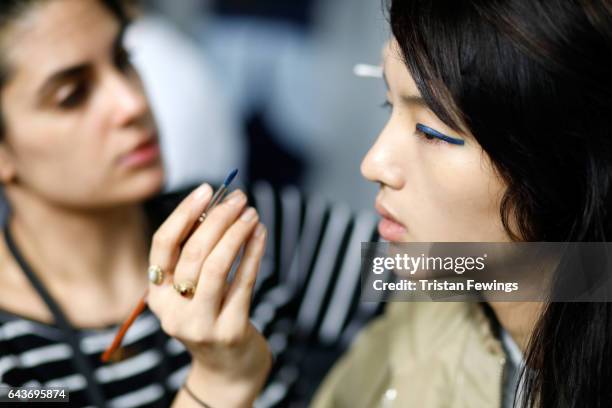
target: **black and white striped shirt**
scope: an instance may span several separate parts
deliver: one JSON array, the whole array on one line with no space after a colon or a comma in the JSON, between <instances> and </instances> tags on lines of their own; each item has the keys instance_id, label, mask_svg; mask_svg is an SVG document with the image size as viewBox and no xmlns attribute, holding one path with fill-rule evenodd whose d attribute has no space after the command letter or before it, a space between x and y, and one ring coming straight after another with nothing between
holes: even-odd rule
<instances>
[{"instance_id":1,"label":"black and white striped shirt","mask_svg":"<svg viewBox=\"0 0 612 408\"><path fill-rule=\"evenodd\" d=\"M361 242L377 240L375 213L352 214L348 207L340 205L330 206L318 197L304 198L295 187L277 191L267 183L257 183L249 193L251 203L258 209L261 220L268 228L268 244L256 285L251 312L252 322L267 338L276 360L267 384L256 402L256 407L305 406L328 369L349 344L357 331L370 319L381 312L383 303L367 303L359 301L360 281ZM109 407L169 406L189 371L190 357L182 344L164 334L156 317L147 309L129 330L124 341L126 357L118 362L104 365L99 362L100 354L112 339L118 327L77 330L78 343L94 369L95 380L100 383ZM15 386L59 386L69 388L71 406L90 406L85 390L87 386L86 378L72 367L72 348L63 340L58 327L0 311L0 384ZM165 219L185 195L187 191L158 197L146 205L152 224L155 228Z\"/></svg>"}]
</instances>

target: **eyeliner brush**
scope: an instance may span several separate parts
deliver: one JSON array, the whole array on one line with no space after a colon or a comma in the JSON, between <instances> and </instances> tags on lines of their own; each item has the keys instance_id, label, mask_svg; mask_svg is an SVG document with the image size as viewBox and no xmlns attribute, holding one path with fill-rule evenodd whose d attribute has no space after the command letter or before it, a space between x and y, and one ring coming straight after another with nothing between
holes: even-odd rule
<instances>
[{"instance_id":1,"label":"eyeliner brush","mask_svg":"<svg viewBox=\"0 0 612 408\"><path fill-rule=\"evenodd\" d=\"M234 169L226 178L223 184L214 194L209 203L206 207L203 212L200 216L198 220L201 223L206 219L207 213L219 203L223 198L226 194L229 186L234 179L238 173L238 169Z\"/></svg>"}]
</instances>

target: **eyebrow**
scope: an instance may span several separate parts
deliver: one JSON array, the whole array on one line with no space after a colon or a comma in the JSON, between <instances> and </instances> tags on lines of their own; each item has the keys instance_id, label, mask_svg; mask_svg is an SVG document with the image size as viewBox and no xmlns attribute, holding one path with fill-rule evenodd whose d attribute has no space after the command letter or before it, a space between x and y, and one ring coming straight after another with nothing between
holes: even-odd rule
<instances>
[{"instance_id":1,"label":"eyebrow","mask_svg":"<svg viewBox=\"0 0 612 408\"><path fill-rule=\"evenodd\" d=\"M50 91L58 85L66 81L83 75L89 67L90 63L83 63L62 69L52 74L43 84L38 91L38 95L42 97L46 96ZM120 48L123 42L126 26L122 25L113 42L113 54Z\"/></svg>"},{"instance_id":2,"label":"eyebrow","mask_svg":"<svg viewBox=\"0 0 612 408\"><path fill-rule=\"evenodd\" d=\"M406 95L400 95L400 97L405 104L413 105L417 105L427 107L427 105L424 99L419 95L410 94ZM383 65L383 78L385 85L387 89L390 89L388 80Z\"/></svg>"}]
</instances>

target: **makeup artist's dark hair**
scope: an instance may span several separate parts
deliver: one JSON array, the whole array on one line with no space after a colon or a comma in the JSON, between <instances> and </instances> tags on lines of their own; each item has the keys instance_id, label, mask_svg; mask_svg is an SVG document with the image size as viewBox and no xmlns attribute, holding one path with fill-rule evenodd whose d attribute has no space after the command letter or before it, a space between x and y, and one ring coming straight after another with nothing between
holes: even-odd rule
<instances>
[{"instance_id":1,"label":"makeup artist's dark hair","mask_svg":"<svg viewBox=\"0 0 612 408\"><path fill-rule=\"evenodd\" d=\"M60 0L0 0L0 44L2 43L2 36L4 31L13 23L24 15L32 7L50 1L62 1ZM128 24L128 19L123 6L123 0L97 0L101 3L124 25ZM12 73L10 63L5 59L0 45L0 91L9 79ZM0 140L3 138L5 129L2 113L0 108Z\"/></svg>"},{"instance_id":2,"label":"makeup artist's dark hair","mask_svg":"<svg viewBox=\"0 0 612 408\"><path fill-rule=\"evenodd\" d=\"M513 239L523 241L609 241L612 237L612 5L608 0L394 0L390 3L390 22L407 67L429 107L442 121L455 130L469 130L489 156L508 186L500 213L506 229ZM534 368L523 372L526 386L526 405L546 407L609 407L612 399L612 303L559 303L549 302L532 336L527 354L527 366ZM513 230L511 220L516 220L518 230Z\"/></svg>"}]
</instances>

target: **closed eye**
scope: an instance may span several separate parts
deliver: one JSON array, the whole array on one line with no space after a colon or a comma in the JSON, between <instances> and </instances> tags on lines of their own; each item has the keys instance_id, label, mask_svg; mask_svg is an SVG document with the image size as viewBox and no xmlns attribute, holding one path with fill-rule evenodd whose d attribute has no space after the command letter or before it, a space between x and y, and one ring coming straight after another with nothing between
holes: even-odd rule
<instances>
[{"instance_id":1,"label":"closed eye","mask_svg":"<svg viewBox=\"0 0 612 408\"><path fill-rule=\"evenodd\" d=\"M465 141L464 140L445 135L434 129L422 124L417 123L416 127L417 131L423 133L426 138L432 140L430 139L436 138L447 143L457 145L464 145Z\"/></svg>"}]
</instances>

